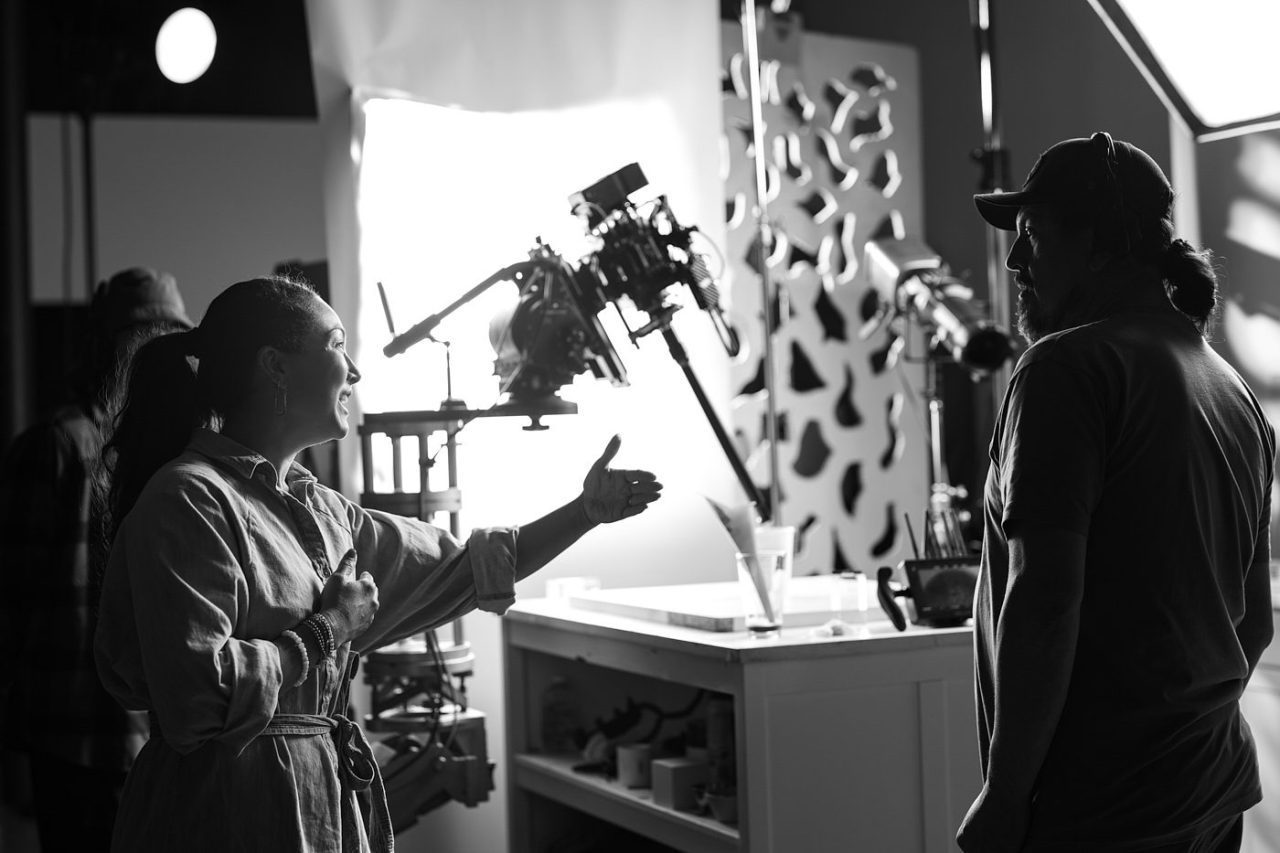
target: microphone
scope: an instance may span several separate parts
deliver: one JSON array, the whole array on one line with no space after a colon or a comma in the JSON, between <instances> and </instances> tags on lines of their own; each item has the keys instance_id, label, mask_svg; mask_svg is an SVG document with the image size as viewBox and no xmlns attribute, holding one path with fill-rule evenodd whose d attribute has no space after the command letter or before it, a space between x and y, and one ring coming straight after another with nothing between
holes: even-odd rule
<instances>
[{"instance_id":1,"label":"microphone","mask_svg":"<svg viewBox=\"0 0 1280 853\"><path fill-rule=\"evenodd\" d=\"M972 290L949 276L939 256L917 238L908 237L903 239L880 239L867 242L864 253L868 279L883 301L899 312L909 314L934 333L935 343L947 351L956 362L977 373L988 373L997 369L1013 354L1013 348L1008 335L976 310L972 303Z\"/></svg>"}]
</instances>

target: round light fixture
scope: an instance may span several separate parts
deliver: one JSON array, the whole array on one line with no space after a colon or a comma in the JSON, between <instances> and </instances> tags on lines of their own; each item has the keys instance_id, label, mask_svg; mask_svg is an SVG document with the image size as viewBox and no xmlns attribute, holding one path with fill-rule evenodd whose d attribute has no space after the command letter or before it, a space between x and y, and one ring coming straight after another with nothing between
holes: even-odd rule
<instances>
[{"instance_id":1,"label":"round light fixture","mask_svg":"<svg viewBox=\"0 0 1280 853\"><path fill-rule=\"evenodd\" d=\"M186 7L173 12L160 27L156 40L156 61L163 75L172 82L182 84L190 83L204 74L212 62L216 48L217 36L213 23L206 13L196 8Z\"/></svg>"}]
</instances>

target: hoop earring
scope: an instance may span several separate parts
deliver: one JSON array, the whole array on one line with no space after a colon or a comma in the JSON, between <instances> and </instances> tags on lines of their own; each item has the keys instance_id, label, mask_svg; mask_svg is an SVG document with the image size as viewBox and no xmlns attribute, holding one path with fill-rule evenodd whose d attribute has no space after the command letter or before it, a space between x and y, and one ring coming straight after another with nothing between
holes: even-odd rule
<instances>
[{"instance_id":1,"label":"hoop earring","mask_svg":"<svg viewBox=\"0 0 1280 853\"><path fill-rule=\"evenodd\" d=\"M276 384L274 398L274 414L278 416L286 415L288 402L287 397L287 388L282 384Z\"/></svg>"}]
</instances>

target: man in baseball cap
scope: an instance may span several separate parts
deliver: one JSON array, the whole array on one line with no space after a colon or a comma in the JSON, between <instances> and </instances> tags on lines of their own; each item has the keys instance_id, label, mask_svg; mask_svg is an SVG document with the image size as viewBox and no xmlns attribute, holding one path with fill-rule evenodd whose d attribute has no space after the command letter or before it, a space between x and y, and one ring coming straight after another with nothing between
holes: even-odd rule
<instances>
[{"instance_id":1,"label":"man in baseball cap","mask_svg":"<svg viewBox=\"0 0 1280 853\"><path fill-rule=\"evenodd\" d=\"M1239 851L1243 812L1261 799L1256 752L1238 701L1273 631L1269 569L1269 505L1274 475L1275 434L1246 383L1207 343L1204 336L1217 304L1217 281L1208 254L1173 236L1172 189L1162 170L1139 148L1097 133L1056 144L1042 154L1019 191L975 196L978 211L992 226L1017 232L1006 261L1018 287L1019 326L1032 344L1014 370L993 432L986 488L984 546L974 609L977 712L984 786L958 831L958 845L967 853L1027 851Z\"/></svg>"},{"instance_id":2,"label":"man in baseball cap","mask_svg":"<svg viewBox=\"0 0 1280 853\"><path fill-rule=\"evenodd\" d=\"M1172 239L1172 188L1162 169L1143 150L1100 131L1087 138L1068 139L1051 147L1038 158L1020 191L975 195L978 212L988 223L1003 230L1020 232L1007 259L1018 287L1018 318L1020 330L1029 341L1093 318L1135 298L1146 299L1157 306L1166 304L1160 288L1124 287L1114 278L1135 278L1120 269L1129 266L1153 271L1170 284L1173 303L1203 329L1210 323L1216 304L1216 284L1195 272L1200 256L1186 241ZM1036 210L1063 227L1061 243L1082 250L1066 257L1026 252L1046 229L1034 224ZM1094 266L1111 259L1118 261L1099 276L1096 270L1079 268L1086 255ZM1163 276L1165 269L1189 271L1186 275ZM1029 214L1033 221L1020 231L1018 221ZM1073 244L1088 239L1088 249Z\"/></svg>"}]
</instances>

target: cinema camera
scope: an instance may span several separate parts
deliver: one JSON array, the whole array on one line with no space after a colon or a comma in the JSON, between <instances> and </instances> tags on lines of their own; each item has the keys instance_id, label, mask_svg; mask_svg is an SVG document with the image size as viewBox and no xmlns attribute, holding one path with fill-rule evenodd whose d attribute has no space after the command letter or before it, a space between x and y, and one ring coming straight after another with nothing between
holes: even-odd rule
<instances>
[{"instance_id":1,"label":"cinema camera","mask_svg":"<svg viewBox=\"0 0 1280 853\"><path fill-rule=\"evenodd\" d=\"M631 342L659 331L690 384L742 486L765 520L769 515L761 492L754 484L689 363L688 356L670 325L673 315L682 307L669 299L675 285L688 286L696 306L708 315L728 356L739 353L740 338L720 307L719 293L702 254L694 248L696 228L680 225L664 195L639 207L628 197L649 184L639 165L633 162L570 197L571 212L584 218L588 233L598 245L574 266L539 239L526 260L501 269L447 307L394 338L383 350L390 357L427 338L445 317L499 281L514 281L520 289L517 303L491 319L489 334L496 355L494 371L507 400L493 409L534 415L575 410L556 395L560 388L587 371L620 387L628 384L625 368L597 315L610 303L616 308ZM625 299L646 315L646 322L633 330L619 304Z\"/></svg>"},{"instance_id":2,"label":"cinema camera","mask_svg":"<svg viewBox=\"0 0 1280 853\"><path fill-rule=\"evenodd\" d=\"M668 301L670 288L681 283L689 287L697 307L707 312L728 354L737 354L739 338L720 308L718 291L702 255L694 250L693 239L699 230L679 224L665 196L658 196L646 216L628 197L648 184L640 165L632 163L570 197L571 212L585 218L589 235L598 240L598 248L573 266L539 239L526 260L501 269L448 306L392 340L383 350L391 357L426 339L445 317L499 281L512 281L519 287L519 301L490 320L490 340L496 353L495 370L502 391L512 403L535 404L555 395L559 388L587 371L616 385L627 385L626 369L596 316L609 304L617 305L624 297L649 317L646 323L634 330L623 321L632 342L654 331L666 331L679 305Z\"/></svg>"},{"instance_id":3,"label":"cinema camera","mask_svg":"<svg viewBox=\"0 0 1280 853\"><path fill-rule=\"evenodd\" d=\"M707 268L704 257L692 248L697 228L680 226L665 197L660 195L646 218L627 198L648 183L638 164L632 163L570 198L572 212L585 217L590 233L601 241L599 250L587 257L575 274L584 292L596 294L592 307L603 308L603 299L616 304L624 296L650 317L649 323L634 331L628 330L633 341L664 326L679 307L667 302L668 288L678 284L688 285L698 308L707 312L729 356L738 354L738 337L719 307L719 292Z\"/></svg>"}]
</instances>

